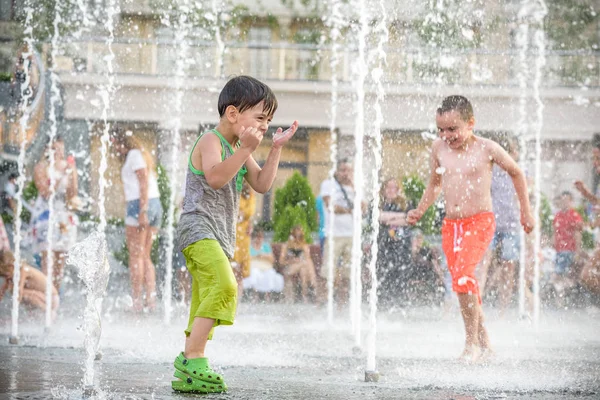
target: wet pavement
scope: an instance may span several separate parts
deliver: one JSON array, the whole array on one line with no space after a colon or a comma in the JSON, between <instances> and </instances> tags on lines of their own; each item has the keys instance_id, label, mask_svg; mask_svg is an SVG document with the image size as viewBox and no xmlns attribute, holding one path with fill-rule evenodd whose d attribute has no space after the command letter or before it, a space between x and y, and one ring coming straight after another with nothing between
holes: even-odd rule
<instances>
[{"instance_id":1,"label":"wet pavement","mask_svg":"<svg viewBox=\"0 0 600 400\"><path fill-rule=\"evenodd\" d=\"M464 339L459 310L426 309L381 313L378 322L378 353L377 368L381 375L379 383L364 383L365 354L356 352L346 315L340 315L333 326L328 326L324 309L315 306L271 304L241 304L235 326L217 328L214 341L208 343L207 354L215 368L224 374L230 392L206 397L229 399L499 399L600 399L600 311L594 308L545 312L537 330L527 321L520 321L510 314L501 318L492 310L488 310L488 326L497 356L486 365L465 365L456 361ZM102 359L95 363L96 398L117 399L164 399L197 397L173 393L170 388L173 359L183 347L183 332L186 322L184 307L178 309L168 325L160 315L137 318L114 307L106 307L103 317ZM77 399L86 397L81 388L83 373L83 334L77 314L62 315L47 334L33 314L25 315L20 328L20 345L8 345L10 313L3 306L0 310L0 399ZM364 330L363 344L367 334Z\"/></svg>"}]
</instances>

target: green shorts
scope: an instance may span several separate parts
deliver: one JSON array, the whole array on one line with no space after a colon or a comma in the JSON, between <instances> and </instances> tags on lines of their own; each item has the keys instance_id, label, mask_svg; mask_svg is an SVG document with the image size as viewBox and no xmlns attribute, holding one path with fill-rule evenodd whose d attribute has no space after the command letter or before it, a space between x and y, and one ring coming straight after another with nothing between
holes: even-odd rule
<instances>
[{"instance_id":1,"label":"green shorts","mask_svg":"<svg viewBox=\"0 0 600 400\"><path fill-rule=\"evenodd\" d=\"M185 332L186 336L190 335L193 322L196 317L215 319L213 327L208 338L212 339L214 327L220 325L232 325L236 311L237 299L237 283L229 260L217 240L203 239L186 247L183 251L186 261L186 266L192 277L192 294L188 326Z\"/></svg>"}]
</instances>

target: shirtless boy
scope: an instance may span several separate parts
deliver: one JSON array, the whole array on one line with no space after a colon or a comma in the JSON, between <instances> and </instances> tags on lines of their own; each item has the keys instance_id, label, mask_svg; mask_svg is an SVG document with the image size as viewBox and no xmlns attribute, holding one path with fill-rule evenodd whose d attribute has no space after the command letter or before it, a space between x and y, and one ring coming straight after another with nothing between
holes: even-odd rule
<instances>
[{"instance_id":1,"label":"shirtless boy","mask_svg":"<svg viewBox=\"0 0 600 400\"><path fill-rule=\"evenodd\" d=\"M466 362L473 362L492 355L487 332L485 328L478 283L475 277L475 269L482 259L494 235L495 221L492 210L491 187L492 169L494 162L510 175L520 203L520 221L526 233L533 231L534 219L530 207L525 176L517 164L499 144L472 134L475 121L472 106L464 96L448 96L437 110L436 120L439 138L434 141L432 147L430 180L417 208L408 212L406 221L415 224L443 191L446 205L446 215L442 228L442 245L452 277L452 286L458 297L466 333L465 348L461 356Z\"/></svg>"}]
</instances>

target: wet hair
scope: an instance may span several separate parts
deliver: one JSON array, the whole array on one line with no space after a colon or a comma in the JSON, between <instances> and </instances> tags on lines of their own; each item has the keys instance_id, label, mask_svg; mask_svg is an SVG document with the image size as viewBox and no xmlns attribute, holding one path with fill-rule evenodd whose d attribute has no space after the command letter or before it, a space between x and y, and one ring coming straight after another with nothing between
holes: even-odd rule
<instances>
[{"instance_id":1,"label":"wet hair","mask_svg":"<svg viewBox=\"0 0 600 400\"><path fill-rule=\"evenodd\" d=\"M19 177L19 174L15 172L13 172L9 174L8 179L9 180L15 179Z\"/></svg>"},{"instance_id":2,"label":"wet hair","mask_svg":"<svg viewBox=\"0 0 600 400\"><path fill-rule=\"evenodd\" d=\"M468 121L474 117L473 108L471 104L467 98L463 96L457 95L453 95L445 98L437 109L437 114L441 115L448 112L455 111L459 113L461 117L464 121Z\"/></svg>"},{"instance_id":3,"label":"wet hair","mask_svg":"<svg viewBox=\"0 0 600 400\"><path fill-rule=\"evenodd\" d=\"M219 95L218 104L219 117L223 117L228 106L233 106L241 113L257 105L262 101L264 106L263 111L268 115L273 115L278 107L277 99L271 89L265 84L256 79L249 76L240 76L230 79L226 84Z\"/></svg>"}]
</instances>

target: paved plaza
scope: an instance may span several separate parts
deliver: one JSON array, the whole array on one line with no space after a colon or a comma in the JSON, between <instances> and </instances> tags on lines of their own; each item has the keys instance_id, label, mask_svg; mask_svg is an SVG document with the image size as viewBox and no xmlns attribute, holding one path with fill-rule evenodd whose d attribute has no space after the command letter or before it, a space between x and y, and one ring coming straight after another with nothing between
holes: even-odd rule
<instances>
[{"instance_id":1,"label":"paved plaza","mask_svg":"<svg viewBox=\"0 0 600 400\"><path fill-rule=\"evenodd\" d=\"M510 313L501 317L493 310L489 310L488 326L497 356L487 365L465 365L455 360L462 349L463 330L457 309L419 309L380 313L378 321L377 364L381 377L379 383L364 383L366 354L357 352L346 315L338 315L333 326L327 325L325 309L311 305L241 304L235 326L217 328L214 342L209 342L208 355L215 367L223 373L229 386L228 394L209 395L210 398L239 399L485 399L507 398L530 399L600 398L600 311L594 308L544 312L538 330L528 320L522 321ZM110 300L103 315L102 359L95 363L96 399L157 399L194 397L171 392L170 383L173 371L172 360L183 347L183 332L186 322L184 307L177 308L170 324L165 324L161 315L137 317L111 306ZM20 330L20 345L8 345L10 313L6 301L2 303L2 328L0 335L0 399L77 399L86 397L81 388L83 372L83 344L82 320L75 315L61 315L48 334L44 334L43 319L32 320L34 314L24 315ZM363 343L368 332L364 330Z\"/></svg>"}]
</instances>

